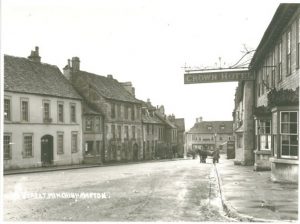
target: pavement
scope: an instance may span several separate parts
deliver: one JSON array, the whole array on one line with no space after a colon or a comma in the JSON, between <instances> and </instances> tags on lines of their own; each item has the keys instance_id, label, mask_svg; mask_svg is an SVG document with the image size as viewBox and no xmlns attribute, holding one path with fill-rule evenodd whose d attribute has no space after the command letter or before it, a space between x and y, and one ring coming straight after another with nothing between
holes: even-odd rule
<instances>
[{"instance_id":1,"label":"pavement","mask_svg":"<svg viewBox=\"0 0 300 224\"><path fill-rule=\"evenodd\" d=\"M298 184L276 183L271 181L271 171L253 171L253 166L235 166L233 160L229 160L225 158L225 155L221 155L220 163L216 164L215 167L219 182L220 193L224 210L226 211L228 215L241 221L275 222L282 221L298 221Z\"/></svg>"}]
</instances>

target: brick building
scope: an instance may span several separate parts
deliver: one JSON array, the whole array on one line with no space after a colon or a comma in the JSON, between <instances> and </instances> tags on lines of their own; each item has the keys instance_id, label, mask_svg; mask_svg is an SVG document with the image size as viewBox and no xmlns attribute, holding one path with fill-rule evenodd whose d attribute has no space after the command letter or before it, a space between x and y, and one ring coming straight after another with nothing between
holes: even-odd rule
<instances>
[{"instance_id":1,"label":"brick building","mask_svg":"<svg viewBox=\"0 0 300 224\"><path fill-rule=\"evenodd\" d=\"M142 133L141 110L141 102L135 98L134 89L130 85L130 83L120 83L110 75L106 77L80 70L80 62L78 57L73 57L71 62L69 59L68 65L64 68L64 74L74 87L81 95L88 104L94 108L98 112L102 114L104 118L104 152L102 153L105 158L102 158L103 161L122 161L139 160L143 158L142 143Z\"/></svg>"},{"instance_id":2,"label":"brick building","mask_svg":"<svg viewBox=\"0 0 300 224\"><path fill-rule=\"evenodd\" d=\"M28 58L17 57L5 55L4 58L4 136L3 140L4 164L4 169L11 169L37 167L44 166L77 164L81 163L83 159L82 140L82 126L81 113L82 99L66 79L57 67L53 65L42 63L37 46Z\"/></svg>"}]
</instances>

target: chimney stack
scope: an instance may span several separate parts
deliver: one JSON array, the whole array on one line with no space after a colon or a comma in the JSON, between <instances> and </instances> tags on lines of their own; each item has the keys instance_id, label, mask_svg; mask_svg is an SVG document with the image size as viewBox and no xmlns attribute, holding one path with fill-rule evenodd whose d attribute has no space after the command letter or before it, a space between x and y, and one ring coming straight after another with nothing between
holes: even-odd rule
<instances>
[{"instance_id":1,"label":"chimney stack","mask_svg":"<svg viewBox=\"0 0 300 224\"><path fill-rule=\"evenodd\" d=\"M121 83L126 90L133 96L135 97L135 88L133 87L131 82L123 82ZM112 79L112 74L111 77Z\"/></svg>"},{"instance_id":2,"label":"chimney stack","mask_svg":"<svg viewBox=\"0 0 300 224\"><path fill-rule=\"evenodd\" d=\"M80 61L78 57L72 57L72 71L75 72L80 71Z\"/></svg>"},{"instance_id":3,"label":"chimney stack","mask_svg":"<svg viewBox=\"0 0 300 224\"><path fill-rule=\"evenodd\" d=\"M30 57L29 55L28 58L29 59L32 61L37 62L41 62L41 57L39 55L39 48L40 47L36 46L34 51L31 51Z\"/></svg>"}]
</instances>

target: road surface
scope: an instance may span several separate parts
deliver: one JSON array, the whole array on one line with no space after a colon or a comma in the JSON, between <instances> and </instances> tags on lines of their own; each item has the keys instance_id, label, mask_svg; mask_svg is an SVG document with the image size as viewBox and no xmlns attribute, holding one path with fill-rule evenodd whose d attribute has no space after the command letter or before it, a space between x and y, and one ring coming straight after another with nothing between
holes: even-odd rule
<instances>
[{"instance_id":1,"label":"road surface","mask_svg":"<svg viewBox=\"0 0 300 224\"><path fill-rule=\"evenodd\" d=\"M198 160L177 160L175 161L151 162L101 167L68 170L38 173L20 174L4 176L4 205L3 216L5 221L219 221L233 221L226 217L222 209L213 163L200 164Z\"/></svg>"}]
</instances>

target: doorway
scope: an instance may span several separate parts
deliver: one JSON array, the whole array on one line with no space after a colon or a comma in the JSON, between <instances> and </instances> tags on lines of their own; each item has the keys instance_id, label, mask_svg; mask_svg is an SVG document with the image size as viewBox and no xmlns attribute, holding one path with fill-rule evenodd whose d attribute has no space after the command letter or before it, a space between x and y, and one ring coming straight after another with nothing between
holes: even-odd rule
<instances>
[{"instance_id":1,"label":"doorway","mask_svg":"<svg viewBox=\"0 0 300 224\"><path fill-rule=\"evenodd\" d=\"M46 135L41 138L41 158L42 166L44 166L51 165L53 162L53 136L49 135Z\"/></svg>"}]
</instances>

